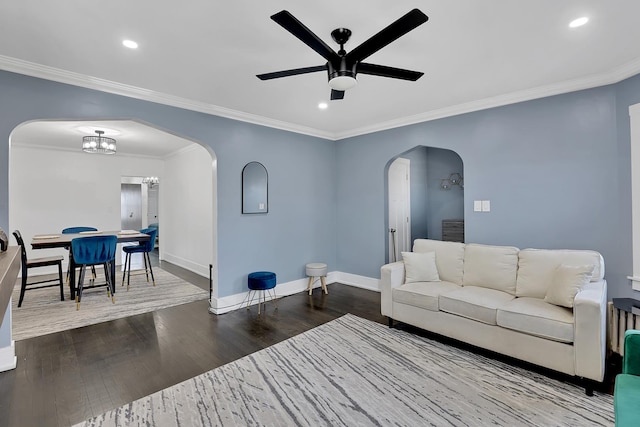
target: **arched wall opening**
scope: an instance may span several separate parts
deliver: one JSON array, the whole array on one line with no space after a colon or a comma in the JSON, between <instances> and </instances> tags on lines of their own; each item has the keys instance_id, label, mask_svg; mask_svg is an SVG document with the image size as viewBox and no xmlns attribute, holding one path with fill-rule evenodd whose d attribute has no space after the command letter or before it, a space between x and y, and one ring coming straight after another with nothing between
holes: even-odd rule
<instances>
[{"instance_id":1,"label":"arched wall opening","mask_svg":"<svg viewBox=\"0 0 640 427\"><path fill-rule=\"evenodd\" d=\"M417 238L427 238L437 240L447 240L464 241L464 174L462 158L453 150L424 146L417 146L395 156L388 161L384 170L385 200L385 222L387 229L385 242L387 249L385 258L386 262L393 262L395 249L395 260L401 260L400 251L411 250L413 241ZM408 177L409 217L408 221L410 225L408 243L404 248L400 247L403 240L394 234L398 232L398 227L392 227L395 220L390 212L399 197L393 194L393 177L390 183L390 171L394 162L401 158L408 166ZM459 233L451 234L449 227L462 227L462 238L458 238ZM443 233L443 220L446 228Z\"/></svg>"},{"instance_id":2,"label":"arched wall opening","mask_svg":"<svg viewBox=\"0 0 640 427\"><path fill-rule=\"evenodd\" d=\"M119 230L121 226L120 203L122 177L158 176L160 180L159 195L160 259L187 269L205 277L209 277L209 265L217 266L217 170L216 155L210 147L192 139L175 134L155 125L135 120L84 119L80 120L41 120L24 122L14 128L9 137L9 168L8 203L10 230L20 229L27 243L36 234L56 233L69 226L88 225L103 230ZM81 151L82 132L89 136L88 128L103 128L114 129L121 134L114 136L118 143L116 155L88 154ZM214 267L213 292L217 295L217 273ZM49 250L46 255L54 255L57 250Z\"/></svg>"}]
</instances>

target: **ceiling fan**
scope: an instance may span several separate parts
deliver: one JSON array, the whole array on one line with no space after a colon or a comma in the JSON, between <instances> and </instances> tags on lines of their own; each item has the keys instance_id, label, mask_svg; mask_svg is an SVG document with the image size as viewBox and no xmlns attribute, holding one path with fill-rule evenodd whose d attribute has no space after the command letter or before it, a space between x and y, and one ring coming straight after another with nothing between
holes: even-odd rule
<instances>
[{"instance_id":1,"label":"ceiling fan","mask_svg":"<svg viewBox=\"0 0 640 427\"><path fill-rule=\"evenodd\" d=\"M331 32L332 39L341 47L337 53L289 12L284 10L271 16L273 20L295 36L327 60L325 65L314 66L287 70L257 75L260 80L267 80L327 70L329 82L331 89L331 100L343 99L345 90L354 87L357 83L356 77L357 73L415 81L425 73L420 72L361 62L366 58L427 21L428 17L418 9L414 9L409 12L349 52L344 51L344 45L349 39L352 33L348 28L338 28Z\"/></svg>"}]
</instances>

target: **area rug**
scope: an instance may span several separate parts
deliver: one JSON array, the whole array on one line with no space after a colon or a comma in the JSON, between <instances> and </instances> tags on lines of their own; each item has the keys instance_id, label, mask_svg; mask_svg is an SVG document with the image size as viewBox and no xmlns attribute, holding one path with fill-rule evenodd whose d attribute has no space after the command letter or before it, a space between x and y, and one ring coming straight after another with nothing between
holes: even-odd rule
<instances>
[{"instance_id":1,"label":"area rug","mask_svg":"<svg viewBox=\"0 0 640 427\"><path fill-rule=\"evenodd\" d=\"M584 389L418 336L350 315L345 316L258 352L83 422L79 426L382 426L450 425L455 426L605 426L614 424L612 396L597 393L591 397L585 396Z\"/></svg>"},{"instance_id":2,"label":"area rug","mask_svg":"<svg viewBox=\"0 0 640 427\"><path fill-rule=\"evenodd\" d=\"M76 310L76 303L70 299L69 290L65 284L65 301L60 301L59 288L32 289L26 291L22 307L18 308L20 285L18 281L12 295L12 331L14 340L20 340L126 317L208 298L208 292L177 277L159 268L154 268L156 287L147 282L144 274L132 275L129 290L121 286L122 274L116 273L116 285L115 304L107 297L106 287L84 290L80 310ZM96 283L104 282L103 278L99 276Z\"/></svg>"}]
</instances>

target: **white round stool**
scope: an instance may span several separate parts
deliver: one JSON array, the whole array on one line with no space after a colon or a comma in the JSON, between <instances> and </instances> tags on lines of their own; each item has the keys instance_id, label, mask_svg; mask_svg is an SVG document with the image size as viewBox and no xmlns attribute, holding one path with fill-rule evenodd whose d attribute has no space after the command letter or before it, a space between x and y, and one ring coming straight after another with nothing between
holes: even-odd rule
<instances>
[{"instance_id":1,"label":"white round stool","mask_svg":"<svg viewBox=\"0 0 640 427\"><path fill-rule=\"evenodd\" d=\"M325 280L327 273L327 263L307 263L306 266L306 275L309 276L308 289L309 295L313 294L312 293L312 286L316 277L320 277L322 288L327 295L328 292Z\"/></svg>"}]
</instances>

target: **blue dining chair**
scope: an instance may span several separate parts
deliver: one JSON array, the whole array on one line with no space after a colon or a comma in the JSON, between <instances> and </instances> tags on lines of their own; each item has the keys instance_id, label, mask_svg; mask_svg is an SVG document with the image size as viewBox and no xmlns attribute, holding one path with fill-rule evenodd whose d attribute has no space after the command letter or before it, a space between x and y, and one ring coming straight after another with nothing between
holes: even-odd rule
<instances>
[{"instance_id":1,"label":"blue dining chair","mask_svg":"<svg viewBox=\"0 0 640 427\"><path fill-rule=\"evenodd\" d=\"M97 228L92 227L80 226L75 227L69 227L62 230L61 234L77 234L82 232L91 231L97 231ZM69 285L70 269L69 271L70 265L68 265L66 276L66 281ZM92 273L94 280L96 276L95 266L92 266ZM70 248L66 247L65 249L69 250Z\"/></svg>"},{"instance_id":2,"label":"blue dining chair","mask_svg":"<svg viewBox=\"0 0 640 427\"><path fill-rule=\"evenodd\" d=\"M131 272L131 255L134 253L142 253L145 266L145 271L147 282L149 282L149 272L151 273L151 277L153 282L153 286L156 286L150 259L149 254L155 247L155 242L158 229L152 227L140 230L140 233L147 234L150 236L149 241L140 242L135 245L124 246L122 249L126 253L122 285L124 287L125 275L127 276L127 290L129 289L129 285Z\"/></svg>"},{"instance_id":3,"label":"blue dining chair","mask_svg":"<svg viewBox=\"0 0 640 427\"><path fill-rule=\"evenodd\" d=\"M103 265L105 273L107 290L107 295L111 297L113 303L115 303L115 286L114 277L112 277L112 267L115 263L115 256L117 244L117 236L113 235L106 235L102 236L94 236L75 238L71 240L71 249L74 260L77 266L80 266L80 271L76 296L76 302L77 310L79 310L83 292L85 271L87 266Z\"/></svg>"}]
</instances>

